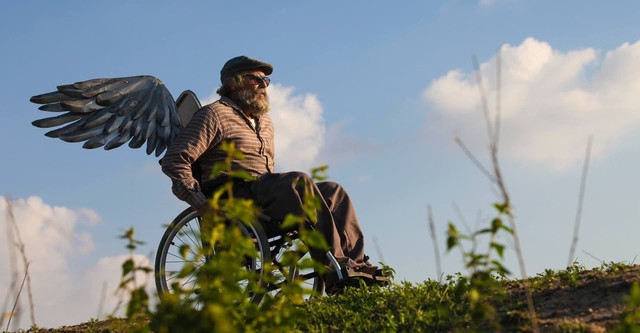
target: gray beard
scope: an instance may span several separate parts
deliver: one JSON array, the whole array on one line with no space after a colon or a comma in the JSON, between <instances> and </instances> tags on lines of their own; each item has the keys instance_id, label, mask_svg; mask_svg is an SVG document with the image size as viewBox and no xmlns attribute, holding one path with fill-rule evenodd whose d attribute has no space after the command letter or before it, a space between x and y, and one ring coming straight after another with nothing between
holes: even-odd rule
<instances>
[{"instance_id":1,"label":"gray beard","mask_svg":"<svg viewBox=\"0 0 640 333\"><path fill-rule=\"evenodd\" d=\"M236 98L236 102L241 109L247 116L255 118L263 115L269 112L270 108L268 97L265 91L265 99L261 99L260 95L261 91L247 90L249 89L244 89L237 92Z\"/></svg>"}]
</instances>

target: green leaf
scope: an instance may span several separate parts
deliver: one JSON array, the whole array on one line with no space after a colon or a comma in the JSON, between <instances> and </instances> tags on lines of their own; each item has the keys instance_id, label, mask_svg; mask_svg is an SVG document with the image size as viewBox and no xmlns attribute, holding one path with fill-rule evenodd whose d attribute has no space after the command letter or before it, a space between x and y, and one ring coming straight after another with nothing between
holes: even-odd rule
<instances>
[{"instance_id":1,"label":"green leaf","mask_svg":"<svg viewBox=\"0 0 640 333\"><path fill-rule=\"evenodd\" d=\"M491 242L490 245L491 248L495 249L500 258L504 258L504 254L505 246L502 244L497 243L495 242Z\"/></svg>"},{"instance_id":2,"label":"green leaf","mask_svg":"<svg viewBox=\"0 0 640 333\"><path fill-rule=\"evenodd\" d=\"M491 233L494 234L503 226L503 223L501 219L499 218L494 218L491 223Z\"/></svg>"},{"instance_id":3,"label":"green leaf","mask_svg":"<svg viewBox=\"0 0 640 333\"><path fill-rule=\"evenodd\" d=\"M254 177L245 170L240 169L238 170L231 170L233 171L229 172L229 176L233 178L245 180L252 180L256 178Z\"/></svg>"},{"instance_id":4,"label":"green leaf","mask_svg":"<svg viewBox=\"0 0 640 333\"><path fill-rule=\"evenodd\" d=\"M493 230L489 228L485 228L475 232L475 233L473 234L478 235L486 233L493 233Z\"/></svg>"},{"instance_id":5,"label":"green leaf","mask_svg":"<svg viewBox=\"0 0 640 333\"><path fill-rule=\"evenodd\" d=\"M185 244L181 244L179 248L179 252L181 256L182 259L186 259L189 252L190 252L190 248L189 245Z\"/></svg>"},{"instance_id":6,"label":"green leaf","mask_svg":"<svg viewBox=\"0 0 640 333\"><path fill-rule=\"evenodd\" d=\"M514 231L510 228L505 225L502 225L501 228L510 234L514 234Z\"/></svg>"},{"instance_id":7,"label":"green leaf","mask_svg":"<svg viewBox=\"0 0 640 333\"><path fill-rule=\"evenodd\" d=\"M304 221L303 217L292 214L288 214L280 225L281 230L282 229L288 229L296 227L303 225Z\"/></svg>"},{"instance_id":8,"label":"green leaf","mask_svg":"<svg viewBox=\"0 0 640 333\"><path fill-rule=\"evenodd\" d=\"M133 269L135 265L132 259L127 259L122 265L122 275L123 277L129 274Z\"/></svg>"},{"instance_id":9,"label":"green leaf","mask_svg":"<svg viewBox=\"0 0 640 333\"><path fill-rule=\"evenodd\" d=\"M326 174L328 169L328 165L324 165L311 169L311 177L316 181L325 181L328 177Z\"/></svg>"},{"instance_id":10,"label":"green leaf","mask_svg":"<svg viewBox=\"0 0 640 333\"><path fill-rule=\"evenodd\" d=\"M492 260L491 263L496 269L499 274L503 276L506 276L511 274L511 273L501 262L496 260Z\"/></svg>"},{"instance_id":11,"label":"green leaf","mask_svg":"<svg viewBox=\"0 0 640 333\"><path fill-rule=\"evenodd\" d=\"M509 205L506 203L494 203L494 205L493 205L499 213L509 215Z\"/></svg>"},{"instance_id":12,"label":"green leaf","mask_svg":"<svg viewBox=\"0 0 640 333\"><path fill-rule=\"evenodd\" d=\"M307 233L305 233L305 238L304 240L308 246L315 249L324 250L328 250L329 248L328 244L324 236L320 231L314 230Z\"/></svg>"},{"instance_id":13,"label":"green leaf","mask_svg":"<svg viewBox=\"0 0 640 333\"><path fill-rule=\"evenodd\" d=\"M126 230L125 235L127 239L133 239L134 233L134 229L133 227Z\"/></svg>"},{"instance_id":14,"label":"green leaf","mask_svg":"<svg viewBox=\"0 0 640 333\"><path fill-rule=\"evenodd\" d=\"M450 222L448 223L447 238L447 249L448 251L459 244L459 234L454 224Z\"/></svg>"},{"instance_id":15,"label":"green leaf","mask_svg":"<svg viewBox=\"0 0 640 333\"><path fill-rule=\"evenodd\" d=\"M145 288L138 288L131 293L131 297L127 307L127 314L126 312L128 318L132 318L134 315L148 312L148 304L149 299L148 295L144 289Z\"/></svg>"}]
</instances>

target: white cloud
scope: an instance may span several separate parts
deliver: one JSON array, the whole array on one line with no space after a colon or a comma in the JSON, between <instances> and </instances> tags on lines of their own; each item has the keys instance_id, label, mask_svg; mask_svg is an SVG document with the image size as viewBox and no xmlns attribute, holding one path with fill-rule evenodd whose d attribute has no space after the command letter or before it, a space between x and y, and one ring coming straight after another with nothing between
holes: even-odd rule
<instances>
[{"instance_id":1,"label":"white cloud","mask_svg":"<svg viewBox=\"0 0 640 333\"><path fill-rule=\"evenodd\" d=\"M605 151L618 145L624 136L636 130L640 124L640 113L636 110L640 102L640 43L625 44L601 56L596 50L589 48L566 52L555 50L548 43L529 38L516 47L506 44L501 47L502 68L501 111L501 138L500 145L503 155L562 171L582 161L588 137L594 135L593 158L601 157ZM444 127L456 133L474 149L487 147L487 136L481 110L480 95L474 73L455 70L433 81L424 91L424 97L434 108L438 116L430 126L434 129ZM490 111L494 112L497 92L496 85L496 59L493 58L479 65Z\"/></svg>"},{"instance_id":2,"label":"white cloud","mask_svg":"<svg viewBox=\"0 0 640 333\"><path fill-rule=\"evenodd\" d=\"M275 84L270 87L269 95L272 107L271 114L274 124L276 134L275 138L276 154L276 169L283 171L289 171L293 170L306 171L315 166L318 155L324 143L325 129L323 119L323 108L316 96L308 93L303 95L293 95L294 88Z\"/></svg>"},{"instance_id":3,"label":"white cloud","mask_svg":"<svg viewBox=\"0 0 640 333\"><path fill-rule=\"evenodd\" d=\"M120 277L120 267L125 258L121 257L101 258L95 264L85 270L76 269L75 261L90 254L94 248L93 239L90 233L77 231L79 225L92 226L100 222L100 217L92 210L50 206L37 197L10 201L0 196L0 244L0 258L5 264L0 266L0 299L3 303L10 298L12 303L15 299L15 295L10 289L12 279L17 278L21 281L25 271L21 256L15 245L21 239L29 266L29 274L32 290L36 324L42 327L56 327L62 325L78 324L112 312L118 299L114 292L117 288ZM27 328L31 323L27 288L20 295L20 317L12 319L12 328ZM135 261L148 266L149 262L145 256L135 255ZM16 227L19 234L17 238Z\"/></svg>"},{"instance_id":4,"label":"white cloud","mask_svg":"<svg viewBox=\"0 0 640 333\"><path fill-rule=\"evenodd\" d=\"M281 172L288 171L309 171L310 168L318 166L317 158L325 140L325 128L323 118L323 108L316 95L308 93L301 95L294 95L294 88L272 83L268 89L271 106L270 114L275 126L276 169ZM215 93L203 99L203 106L220 98Z\"/></svg>"}]
</instances>

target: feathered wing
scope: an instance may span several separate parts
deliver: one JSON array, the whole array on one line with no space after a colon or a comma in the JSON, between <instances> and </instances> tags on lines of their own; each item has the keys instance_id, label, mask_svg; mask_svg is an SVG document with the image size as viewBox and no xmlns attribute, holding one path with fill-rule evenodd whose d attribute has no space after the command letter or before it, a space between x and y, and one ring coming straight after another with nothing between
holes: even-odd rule
<instances>
[{"instance_id":1,"label":"feathered wing","mask_svg":"<svg viewBox=\"0 0 640 333\"><path fill-rule=\"evenodd\" d=\"M40 119L31 123L35 126L41 128L59 127L46 133L46 136L60 139L67 142L85 142L83 148L91 149L104 146L106 150L118 147L129 141L130 148L138 148L147 143L146 152L150 155L153 151L158 157L173 140L181 128L181 123L173 97L160 80L152 76L132 76L134 77L94 79L56 87L57 91L31 97L30 101L41 105L38 110L63 113L57 116Z\"/></svg>"}]
</instances>

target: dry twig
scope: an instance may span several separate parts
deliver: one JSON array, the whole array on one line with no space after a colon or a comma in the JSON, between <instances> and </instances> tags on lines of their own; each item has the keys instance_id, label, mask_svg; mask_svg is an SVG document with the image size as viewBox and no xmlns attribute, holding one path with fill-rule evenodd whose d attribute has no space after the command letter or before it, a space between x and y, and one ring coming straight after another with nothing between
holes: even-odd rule
<instances>
[{"instance_id":1,"label":"dry twig","mask_svg":"<svg viewBox=\"0 0 640 333\"><path fill-rule=\"evenodd\" d=\"M441 262L440 253L439 249L436 235L434 219L433 219L431 206L428 206L428 218L429 228L431 236L434 249L436 264L437 274L439 280L442 276Z\"/></svg>"},{"instance_id":2,"label":"dry twig","mask_svg":"<svg viewBox=\"0 0 640 333\"><path fill-rule=\"evenodd\" d=\"M36 325L33 297L31 286L31 281L29 271L29 262L26 254L25 245L21 237L19 229L13 211L13 207L12 203L9 199L5 198L7 217L7 235L9 238L7 243L9 247L10 259L13 276L10 287L10 291L7 295L7 299L3 308L3 314L6 314L7 307L9 298L13 295L15 296L14 306L8 316L8 321L5 329L8 330L12 320L19 311L19 299L22 293L23 288L26 282L29 305L31 324ZM21 257L24 271L22 282L19 288L17 286L19 271L16 257ZM4 320L4 315L1 322ZM18 251L16 252L16 247Z\"/></svg>"},{"instance_id":3,"label":"dry twig","mask_svg":"<svg viewBox=\"0 0 640 333\"><path fill-rule=\"evenodd\" d=\"M590 158L593 139L591 135L588 140L583 167L580 187L576 217L574 228L572 244L570 249L567 267L570 267L573 263L576 248L578 241L579 230L580 226L584 200L586 188L586 183Z\"/></svg>"},{"instance_id":4,"label":"dry twig","mask_svg":"<svg viewBox=\"0 0 640 333\"><path fill-rule=\"evenodd\" d=\"M456 140L473 162L497 187L501 197L502 203L507 209L508 215L509 225L512 231L515 252L518 260L521 276L524 284L528 310L533 331L539 332L537 317L527 276L524 259L516 226L514 217L512 213L512 206L510 197L506 187L500 166L498 156L498 152L501 104L501 54L499 49L496 57L497 63L496 75L497 75L496 113L492 124L486 96L482 82L482 77L479 66L475 57L473 58L477 82L481 95L482 107L489 139L492 170L488 171L470 151L466 147L461 140L457 139Z\"/></svg>"}]
</instances>

